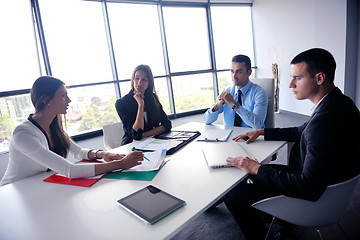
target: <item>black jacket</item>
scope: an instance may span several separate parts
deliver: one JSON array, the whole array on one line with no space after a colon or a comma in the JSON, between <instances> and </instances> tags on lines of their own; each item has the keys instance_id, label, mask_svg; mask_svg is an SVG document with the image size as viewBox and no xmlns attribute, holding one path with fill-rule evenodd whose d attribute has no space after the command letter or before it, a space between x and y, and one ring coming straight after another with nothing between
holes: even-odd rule
<instances>
[{"instance_id":1,"label":"black jacket","mask_svg":"<svg viewBox=\"0 0 360 240\"><path fill-rule=\"evenodd\" d=\"M124 131L125 133L122 140L122 145L132 142L134 140L141 140L143 132L148 131L160 125L165 127L166 131L170 131L172 125L170 120L169 120L160 103L159 104L160 107L158 112L159 112L158 116L152 116L152 119L154 119L153 123L149 122L145 123L144 129L140 129L136 132L132 127L136 119L137 112L138 108L138 105L136 101L133 96L133 92L131 91L126 95L116 101L115 106L119 116L123 124ZM149 114L154 114L155 110L147 109L147 113L149 118ZM145 106L146 104L146 96L145 99Z\"/></svg>"},{"instance_id":2,"label":"black jacket","mask_svg":"<svg viewBox=\"0 0 360 240\"><path fill-rule=\"evenodd\" d=\"M290 156L288 166L274 165L262 165L259 169L257 176L252 176L254 180L266 185L270 189L275 192L292 197L305 199L315 201L319 198L325 190L327 186L347 180L359 174L360 172L360 117L359 110L350 98L342 94L338 88L335 88L321 101L310 118L305 124L299 127L278 129L280 128L269 129L265 129L265 140L281 140L295 143Z\"/></svg>"}]
</instances>

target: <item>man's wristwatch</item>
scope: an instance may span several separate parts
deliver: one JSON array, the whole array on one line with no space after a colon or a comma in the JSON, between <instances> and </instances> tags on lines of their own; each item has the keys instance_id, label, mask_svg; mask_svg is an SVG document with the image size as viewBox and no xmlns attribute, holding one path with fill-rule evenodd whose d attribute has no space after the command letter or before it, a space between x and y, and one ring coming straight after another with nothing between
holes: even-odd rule
<instances>
[{"instance_id":1,"label":"man's wristwatch","mask_svg":"<svg viewBox=\"0 0 360 240\"><path fill-rule=\"evenodd\" d=\"M235 103L232 107L233 111L235 108L239 108L241 106L239 102L235 102Z\"/></svg>"}]
</instances>

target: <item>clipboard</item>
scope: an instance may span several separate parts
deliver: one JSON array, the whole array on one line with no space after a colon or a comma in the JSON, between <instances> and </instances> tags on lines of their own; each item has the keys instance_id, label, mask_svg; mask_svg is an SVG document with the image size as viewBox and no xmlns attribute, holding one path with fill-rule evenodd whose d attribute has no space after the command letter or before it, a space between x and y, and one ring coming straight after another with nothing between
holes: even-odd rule
<instances>
[{"instance_id":1,"label":"clipboard","mask_svg":"<svg viewBox=\"0 0 360 240\"><path fill-rule=\"evenodd\" d=\"M233 131L232 129L207 129L198 139L197 141L214 142L226 142L230 136Z\"/></svg>"}]
</instances>

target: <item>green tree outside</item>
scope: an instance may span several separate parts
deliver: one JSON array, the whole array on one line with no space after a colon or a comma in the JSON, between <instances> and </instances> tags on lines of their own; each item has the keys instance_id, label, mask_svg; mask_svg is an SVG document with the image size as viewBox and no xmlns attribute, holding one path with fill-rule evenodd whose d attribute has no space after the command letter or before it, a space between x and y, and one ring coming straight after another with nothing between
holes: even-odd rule
<instances>
[{"instance_id":1,"label":"green tree outside","mask_svg":"<svg viewBox=\"0 0 360 240\"><path fill-rule=\"evenodd\" d=\"M6 114L1 116L0 117L0 138L4 139L8 139L9 141L12 132L16 125L15 121L10 115Z\"/></svg>"},{"instance_id":2,"label":"green tree outside","mask_svg":"<svg viewBox=\"0 0 360 240\"><path fill-rule=\"evenodd\" d=\"M102 126L109 124L114 123L119 121L119 118L115 108L115 104L116 100L113 96L102 110L98 105L94 104L94 103L87 107L86 109L86 113L82 116L82 120L79 123L80 125L78 129L79 132L87 131L89 130L102 128Z\"/></svg>"}]
</instances>

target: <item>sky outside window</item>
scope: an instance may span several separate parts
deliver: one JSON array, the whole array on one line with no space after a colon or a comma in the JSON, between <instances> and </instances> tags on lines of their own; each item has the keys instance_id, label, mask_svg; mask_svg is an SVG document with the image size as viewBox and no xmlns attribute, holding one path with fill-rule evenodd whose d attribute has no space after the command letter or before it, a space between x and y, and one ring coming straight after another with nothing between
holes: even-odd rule
<instances>
[{"instance_id":1,"label":"sky outside window","mask_svg":"<svg viewBox=\"0 0 360 240\"><path fill-rule=\"evenodd\" d=\"M0 31L1 35L0 42L0 77L1 87L0 91L6 91L24 89L30 89L33 83L40 75L39 67L36 49L35 39L32 22L30 1L26 0L18 0L16 1L0 1Z\"/></svg>"},{"instance_id":2,"label":"sky outside window","mask_svg":"<svg viewBox=\"0 0 360 240\"><path fill-rule=\"evenodd\" d=\"M105 29L102 11L101 3L97 2L66 0L39 0L40 11L41 13L48 53L53 76L63 81L68 85L75 85L85 83L101 82L113 80Z\"/></svg>"},{"instance_id":3,"label":"sky outside window","mask_svg":"<svg viewBox=\"0 0 360 240\"><path fill-rule=\"evenodd\" d=\"M247 6L238 6L240 7L233 6L229 7L225 6L211 6L211 13L213 29L214 44L217 69L229 69L231 65L231 61L232 57L238 54L243 54L248 56L252 62L252 66L255 66L254 58L253 39L251 16L251 8Z\"/></svg>"},{"instance_id":4,"label":"sky outside window","mask_svg":"<svg viewBox=\"0 0 360 240\"><path fill-rule=\"evenodd\" d=\"M165 71L160 30L157 7L156 5L127 4L111 3L107 3L111 31L119 79L130 79L133 69L137 66L141 64L149 65L152 70L154 76L164 75Z\"/></svg>"},{"instance_id":5,"label":"sky outside window","mask_svg":"<svg viewBox=\"0 0 360 240\"><path fill-rule=\"evenodd\" d=\"M198 70L211 69L210 61L208 33L205 8L175 7L163 7L163 11L165 26L165 30L168 48L170 67L171 72L195 71Z\"/></svg>"}]
</instances>

